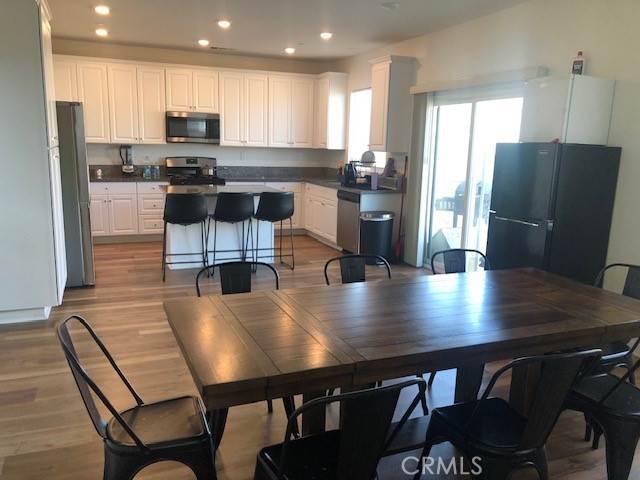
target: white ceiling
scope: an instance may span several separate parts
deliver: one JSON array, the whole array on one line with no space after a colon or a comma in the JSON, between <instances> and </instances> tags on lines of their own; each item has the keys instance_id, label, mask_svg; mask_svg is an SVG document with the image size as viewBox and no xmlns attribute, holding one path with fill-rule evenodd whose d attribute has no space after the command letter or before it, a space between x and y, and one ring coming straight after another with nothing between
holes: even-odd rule
<instances>
[{"instance_id":1,"label":"white ceiling","mask_svg":"<svg viewBox=\"0 0 640 480\"><path fill-rule=\"evenodd\" d=\"M93 0L49 0L53 15L52 27L54 37L135 45L195 50L206 50L212 46L235 49L218 53L275 57L285 57L284 48L290 46L296 48L295 58L325 60L351 56L382 46L412 38L476 18L522 3L528 0ZM111 14L105 17L97 15L92 8L99 3L111 7ZM105 25L110 33L108 39L99 39L94 32L98 23ZM225 32L217 26L217 21L223 18L233 21L231 28ZM334 32L334 38L325 42L318 35L324 31ZM197 41L204 38L210 40L210 47L205 48L198 46ZM385 9L380 6L386 2L398 4L396 9Z\"/></svg>"}]
</instances>

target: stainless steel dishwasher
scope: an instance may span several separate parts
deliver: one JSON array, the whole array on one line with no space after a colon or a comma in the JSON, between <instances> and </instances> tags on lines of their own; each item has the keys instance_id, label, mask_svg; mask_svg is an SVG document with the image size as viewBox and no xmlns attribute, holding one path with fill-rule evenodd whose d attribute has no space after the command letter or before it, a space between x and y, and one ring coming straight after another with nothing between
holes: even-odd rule
<instances>
[{"instance_id":1,"label":"stainless steel dishwasher","mask_svg":"<svg viewBox=\"0 0 640 480\"><path fill-rule=\"evenodd\" d=\"M338 203L338 208L337 241L337 245L349 252L354 253L359 253L359 227L360 205L360 194L346 191L338 189L337 193Z\"/></svg>"}]
</instances>

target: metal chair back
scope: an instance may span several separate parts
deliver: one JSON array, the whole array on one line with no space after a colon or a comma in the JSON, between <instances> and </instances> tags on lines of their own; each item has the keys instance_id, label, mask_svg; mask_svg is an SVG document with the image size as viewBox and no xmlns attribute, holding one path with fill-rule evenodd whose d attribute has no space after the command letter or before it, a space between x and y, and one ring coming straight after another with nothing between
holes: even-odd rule
<instances>
[{"instance_id":1,"label":"metal chair back","mask_svg":"<svg viewBox=\"0 0 640 480\"><path fill-rule=\"evenodd\" d=\"M341 273L342 284L345 284L365 281L366 259L374 259L383 263L387 271L387 275L390 280L391 276L391 269L387 260L383 256L372 254L348 254L342 256L329 259L325 264L324 273L326 284L330 285L328 274L328 268L332 262L339 261Z\"/></svg>"},{"instance_id":2,"label":"metal chair back","mask_svg":"<svg viewBox=\"0 0 640 480\"><path fill-rule=\"evenodd\" d=\"M252 273L259 265L269 269L274 275L276 289L279 289L279 275L276 269L268 263L260 262L251 262L235 261L206 266L199 271L196 277L196 292L198 297L201 297L200 282L202 275L214 275L216 267L219 269L220 275L221 290L223 295L229 294L246 293L251 292L252 284Z\"/></svg>"},{"instance_id":3,"label":"metal chair back","mask_svg":"<svg viewBox=\"0 0 640 480\"><path fill-rule=\"evenodd\" d=\"M441 255L443 260L444 268L446 274L453 273L462 273L466 272L466 257L467 253L474 253L480 256L483 260L485 270L489 270L490 268L487 257L480 251L472 249L451 249L447 250L439 251L433 254L431 258L431 268L434 275L438 273L435 268L435 261L437 256Z\"/></svg>"},{"instance_id":4,"label":"metal chair back","mask_svg":"<svg viewBox=\"0 0 640 480\"><path fill-rule=\"evenodd\" d=\"M640 266L632 264L620 263L615 263L608 265L602 269L598 275L594 284L595 287L601 288L604 280L605 273L612 268L628 268L627 274L623 288L622 295L631 297L636 299L640 299Z\"/></svg>"}]
</instances>

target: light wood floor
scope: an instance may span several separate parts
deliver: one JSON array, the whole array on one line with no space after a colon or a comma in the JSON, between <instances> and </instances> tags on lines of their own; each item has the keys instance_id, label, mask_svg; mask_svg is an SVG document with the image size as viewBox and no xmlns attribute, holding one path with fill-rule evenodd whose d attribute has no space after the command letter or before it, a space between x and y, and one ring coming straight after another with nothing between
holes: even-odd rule
<instances>
[{"instance_id":1,"label":"light wood floor","mask_svg":"<svg viewBox=\"0 0 640 480\"><path fill-rule=\"evenodd\" d=\"M160 243L142 243L138 244L96 245L95 250L97 280L95 288L75 289L66 292L63 305L55 309L50 320L36 325L6 326L0 328L0 480L72 479L77 480L101 478L103 457L101 441L92 426L53 332L54 323L72 313L83 315L94 327L145 401L195 393L195 388L167 323L162 307L163 299L195 295L194 282L195 270L168 271L166 283L161 282L160 261ZM264 445L283 441L284 412L280 403L274 401L275 413L268 415L264 402L231 409L226 433L217 457L220 480L244 480L253 478L256 452ZM604 442L599 451L593 451L581 440L584 425L578 413L563 413L548 443L551 476L555 479L605 479ZM308 237L298 236L296 240L296 270L280 269L282 287L324 284L322 270L326 259L339 253ZM430 407L449 404L452 400L455 375L451 371L439 373L428 398ZM137 478L164 480L193 479L187 468L175 464L165 463L146 468ZM90 356L90 372L105 380L104 387L120 409L131 404L122 391L106 378L104 364ZM402 455L382 460L380 467L381 480L410 478L401 472ZM393 276L424 275L425 271L406 266L393 266ZM265 272L258 275L254 288L271 288L271 280ZM454 453L448 445L441 445L433 453L449 458ZM368 279L383 278L383 272L375 268L368 272ZM630 478L640 479L640 465L637 461ZM536 478L528 473L519 473L514 478ZM219 292L214 284L205 287L207 292ZM446 475L436 478L466 478ZM338 281L337 271L332 271L332 277ZM492 365L487 375L497 367Z\"/></svg>"}]
</instances>

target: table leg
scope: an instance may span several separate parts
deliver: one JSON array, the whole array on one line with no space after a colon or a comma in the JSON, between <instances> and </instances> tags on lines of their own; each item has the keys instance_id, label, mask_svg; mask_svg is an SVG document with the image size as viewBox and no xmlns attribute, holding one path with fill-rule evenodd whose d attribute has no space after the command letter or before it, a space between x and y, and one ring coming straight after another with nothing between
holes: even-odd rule
<instances>
[{"instance_id":1,"label":"table leg","mask_svg":"<svg viewBox=\"0 0 640 480\"><path fill-rule=\"evenodd\" d=\"M454 401L455 403L477 399L482 382L484 370L484 364L468 366L457 368L457 373L455 390Z\"/></svg>"},{"instance_id":2,"label":"table leg","mask_svg":"<svg viewBox=\"0 0 640 480\"><path fill-rule=\"evenodd\" d=\"M302 414L302 435L304 436L312 434L321 433L325 431L326 416L326 410L325 406L313 408ZM307 393L303 394L303 403L306 403L316 398L320 398L326 396L326 391Z\"/></svg>"},{"instance_id":3,"label":"table leg","mask_svg":"<svg viewBox=\"0 0 640 480\"><path fill-rule=\"evenodd\" d=\"M519 366L512 369L512 376L510 390L509 402L518 412L527 417L529 413L535 397L539 382L541 373L540 368L540 364L528 364L530 365Z\"/></svg>"},{"instance_id":4,"label":"table leg","mask_svg":"<svg viewBox=\"0 0 640 480\"><path fill-rule=\"evenodd\" d=\"M210 430L212 434L214 442L214 446L216 450L217 450L221 442L223 434L225 429L228 413L228 408L224 408L206 412L206 418L208 422Z\"/></svg>"}]
</instances>

